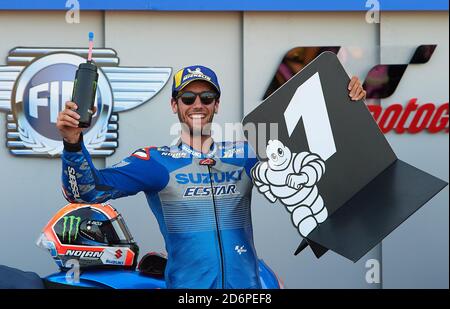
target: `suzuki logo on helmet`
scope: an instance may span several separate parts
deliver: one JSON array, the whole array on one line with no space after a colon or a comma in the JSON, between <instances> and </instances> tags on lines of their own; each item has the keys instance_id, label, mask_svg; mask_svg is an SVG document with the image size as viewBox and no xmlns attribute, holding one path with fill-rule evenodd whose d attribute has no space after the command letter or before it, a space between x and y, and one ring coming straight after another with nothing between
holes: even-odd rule
<instances>
[{"instance_id":1,"label":"suzuki logo on helmet","mask_svg":"<svg viewBox=\"0 0 450 309\"><path fill-rule=\"evenodd\" d=\"M122 257L122 252L123 254L122 250L119 249L115 251L115 257L118 259Z\"/></svg>"}]
</instances>

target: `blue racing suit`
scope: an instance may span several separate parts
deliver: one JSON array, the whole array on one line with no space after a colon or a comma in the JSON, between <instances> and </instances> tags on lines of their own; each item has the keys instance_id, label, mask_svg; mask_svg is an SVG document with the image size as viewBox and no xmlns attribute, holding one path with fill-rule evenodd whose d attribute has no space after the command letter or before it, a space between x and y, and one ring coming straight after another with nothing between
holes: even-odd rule
<instances>
[{"instance_id":1,"label":"blue racing suit","mask_svg":"<svg viewBox=\"0 0 450 309\"><path fill-rule=\"evenodd\" d=\"M148 147L136 150L133 154L112 167L99 170L95 168L81 138L78 144L65 144L62 156L62 172L63 193L69 202L100 203L112 199L136 194L143 191L156 218L165 241L168 261L165 273L167 288L261 288L259 277L258 260L254 245L250 208L252 184L250 170L257 163L257 159L247 142L232 142L213 143L208 154L201 154L180 141L176 146Z\"/></svg>"}]
</instances>

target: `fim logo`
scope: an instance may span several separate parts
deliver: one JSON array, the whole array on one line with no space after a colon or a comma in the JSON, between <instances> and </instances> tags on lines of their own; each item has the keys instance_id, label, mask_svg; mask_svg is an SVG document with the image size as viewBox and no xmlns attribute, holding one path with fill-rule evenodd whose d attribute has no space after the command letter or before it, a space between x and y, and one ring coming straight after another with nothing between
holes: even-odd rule
<instances>
[{"instance_id":1,"label":"fim logo","mask_svg":"<svg viewBox=\"0 0 450 309\"><path fill-rule=\"evenodd\" d=\"M61 154L63 147L62 140L56 127L57 115L71 98L74 77L79 64L85 62L88 50L80 48L29 48L17 47L9 52L6 66L0 66L0 111L6 112L7 124L7 146L13 155L28 155L53 156ZM172 69L168 67L120 67L118 58L114 49L93 49L93 59L99 67L99 75L96 99L97 112L93 116L91 127L84 132L84 141L87 148L93 156L107 156L113 154L118 145L118 113L135 108L153 98L165 85L170 77Z\"/></svg>"}]
</instances>

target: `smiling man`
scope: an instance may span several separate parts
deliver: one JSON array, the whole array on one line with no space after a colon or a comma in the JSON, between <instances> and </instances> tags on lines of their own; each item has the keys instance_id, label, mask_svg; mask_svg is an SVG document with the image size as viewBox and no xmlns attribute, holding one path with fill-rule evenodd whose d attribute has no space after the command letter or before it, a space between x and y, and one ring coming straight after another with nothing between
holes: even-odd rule
<instances>
[{"instance_id":1,"label":"smiling man","mask_svg":"<svg viewBox=\"0 0 450 309\"><path fill-rule=\"evenodd\" d=\"M168 288L262 288L258 265L258 260L254 245L250 210L252 186L251 169L258 161L246 142L214 142L209 134L214 115L219 109L221 90L215 73L209 68L198 65L182 69L174 75L171 102L172 111L177 114L182 127L180 139L175 146L145 147L137 150L115 166L99 170L95 168L84 145L74 102L67 102L66 107L58 116L57 126L64 141L62 176L64 196L71 202L98 203L117 198L136 194L143 191L158 222L165 241L168 258L165 277ZM349 85L349 95L355 100L363 98L365 94L358 79L354 76Z\"/></svg>"}]
</instances>

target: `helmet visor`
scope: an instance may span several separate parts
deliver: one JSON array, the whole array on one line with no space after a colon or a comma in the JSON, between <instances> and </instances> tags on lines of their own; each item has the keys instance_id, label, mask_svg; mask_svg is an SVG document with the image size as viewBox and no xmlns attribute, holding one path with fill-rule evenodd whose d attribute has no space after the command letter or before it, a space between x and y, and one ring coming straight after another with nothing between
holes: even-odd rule
<instances>
[{"instance_id":1,"label":"helmet visor","mask_svg":"<svg viewBox=\"0 0 450 309\"><path fill-rule=\"evenodd\" d=\"M109 245L125 244L129 244L134 242L133 238L126 225L121 215L118 215L117 217L111 220L101 221L99 222L87 221L86 228L82 228L83 233L86 233L92 240Z\"/></svg>"}]
</instances>

